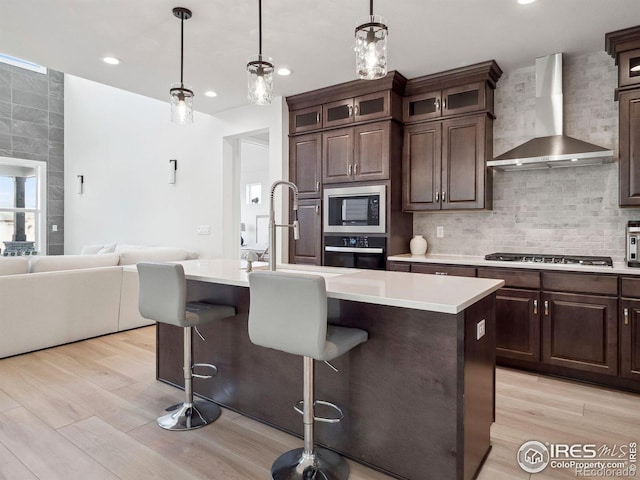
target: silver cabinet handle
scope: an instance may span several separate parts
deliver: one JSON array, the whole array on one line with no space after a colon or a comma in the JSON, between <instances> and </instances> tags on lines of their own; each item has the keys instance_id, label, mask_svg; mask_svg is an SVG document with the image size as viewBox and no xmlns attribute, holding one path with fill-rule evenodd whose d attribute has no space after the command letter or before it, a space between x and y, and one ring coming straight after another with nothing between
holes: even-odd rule
<instances>
[{"instance_id":1,"label":"silver cabinet handle","mask_svg":"<svg viewBox=\"0 0 640 480\"><path fill-rule=\"evenodd\" d=\"M536 316L538 313L538 300L534 300L533 303L533 312Z\"/></svg>"},{"instance_id":2,"label":"silver cabinet handle","mask_svg":"<svg viewBox=\"0 0 640 480\"><path fill-rule=\"evenodd\" d=\"M439 202L439 198L440 196L439 192L436 192L435 197L435 201L438 202Z\"/></svg>"},{"instance_id":3,"label":"silver cabinet handle","mask_svg":"<svg viewBox=\"0 0 640 480\"><path fill-rule=\"evenodd\" d=\"M351 117L353 116L353 108L350 104L348 107L348 116Z\"/></svg>"},{"instance_id":4,"label":"silver cabinet handle","mask_svg":"<svg viewBox=\"0 0 640 480\"><path fill-rule=\"evenodd\" d=\"M629 324L629 310L628 308L624 308L624 324L627 325Z\"/></svg>"},{"instance_id":5,"label":"silver cabinet handle","mask_svg":"<svg viewBox=\"0 0 640 480\"><path fill-rule=\"evenodd\" d=\"M315 191L318 192L319 192L320 188L320 182L318 181L317 180L316 185Z\"/></svg>"},{"instance_id":6,"label":"silver cabinet handle","mask_svg":"<svg viewBox=\"0 0 640 480\"><path fill-rule=\"evenodd\" d=\"M440 103L439 99L436 98L434 104L435 102L435 110L438 111L440 110Z\"/></svg>"},{"instance_id":7,"label":"silver cabinet handle","mask_svg":"<svg viewBox=\"0 0 640 480\"><path fill-rule=\"evenodd\" d=\"M319 111L316 115L316 123L320 123L320 114Z\"/></svg>"},{"instance_id":8,"label":"silver cabinet handle","mask_svg":"<svg viewBox=\"0 0 640 480\"><path fill-rule=\"evenodd\" d=\"M443 99L442 102L442 106L443 112L446 108L446 99Z\"/></svg>"},{"instance_id":9,"label":"silver cabinet handle","mask_svg":"<svg viewBox=\"0 0 640 480\"><path fill-rule=\"evenodd\" d=\"M442 201L445 202L446 200L446 193L444 190L442 193Z\"/></svg>"},{"instance_id":10,"label":"silver cabinet handle","mask_svg":"<svg viewBox=\"0 0 640 480\"><path fill-rule=\"evenodd\" d=\"M347 175L349 175L349 177L352 173L352 165L350 164L349 163L347 171Z\"/></svg>"},{"instance_id":11,"label":"silver cabinet handle","mask_svg":"<svg viewBox=\"0 0 640 480\"><path fill-rule=\"evenodd\" d=\"M357 175L358 165L359 164L354 164L353 167L354 175Z\"/></svg>"},{"instance_id":12,"label":"silver cabinet handle","mask_svg":"<svg viewBox=\"0 0 640 480\"><path fill-rule=\"evenodd\" d=\"M547 316L549 315L549 302L545 300L544 303L544 315Z\"/></svg>"},{"instance_id":13,"label":"silver cabinet handle","mask_svg":"<svg viewBox=\"0 0 640 480\"><path fill-rule=\"evenodd\" d=\"M355 116L358 116L359 114L359 106L357 105L356 104L354 108Z\"/></svg>"},{"instance_id":14,"label":"silver cabinet handle","mask_svg":"<svg viewBox=\"0 0 640 480\"><path fill-rule=\"evenodd\" d=\"M446 272L435 272L435 275L448 275L448 273Z\"/></svg>"},{"instance_id":15,"label":"silver cabinet handle","mask_svg":"<svg viewBox=\"0 0 640 480\"><path fill-rule=\"evenodd\" d=\"M316 215L319 215L320 213L320 206L318 205L316 205L315 208Z\"/></svg>"}]
</instances>

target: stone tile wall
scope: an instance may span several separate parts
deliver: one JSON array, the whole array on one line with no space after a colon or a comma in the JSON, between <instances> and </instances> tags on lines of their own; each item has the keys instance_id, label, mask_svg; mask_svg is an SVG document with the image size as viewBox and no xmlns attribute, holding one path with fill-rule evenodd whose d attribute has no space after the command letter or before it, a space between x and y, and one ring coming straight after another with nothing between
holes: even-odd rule
<instances>
[{"instance_id":1,"label":"stone tile wall","mask_svg":"<svg viewBox=\"0 0 640 480\"><path fill-rule=\"evenodd\" d=\"M640 220L640 209L618 208L618 103L612 99L617 82L617 71L612 58L602 52L570 58L564 55L564 131L568 135L614 150L614 163L609 165L509 172L494 172L494 206L493 211L414 213L414 234L424 234L429 243L428 253L480 255L500 251L507 252L606 255L622 261L625 254L625 229L628 219ZM535 136L535 66L506 73L498 82L495 101L496 119L494 123L494 156L499 155ZM436 226L444 226L444 238L436 238Z\"/></svg>"},{"instance_id":2,"label":"stone tile wall","mask_svg":"<svg viewBox=\"0 0 640 480\"><path fill-rule=\"evenodd\" d=\"M47 254L64 254L64 74L50 69L46 75L0 63L0 156L47 161ZM51 225L58 225L58 232L51 232Z\"/></svg>"}]
</instances>

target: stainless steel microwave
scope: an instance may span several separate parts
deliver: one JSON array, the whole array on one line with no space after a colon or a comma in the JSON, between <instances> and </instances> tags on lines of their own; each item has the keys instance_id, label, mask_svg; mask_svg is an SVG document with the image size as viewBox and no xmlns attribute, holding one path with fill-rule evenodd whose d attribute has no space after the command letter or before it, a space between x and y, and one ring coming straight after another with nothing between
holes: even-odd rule
<instances>
[{"instance_id":1,"label":"stainless steel microwave","mask_svg":"<svg viewBox=\"0 0 640 480\"><path fill-rule=\"evenodd\" d=\"M386 185L370 185L368 186L355 186L339 188L328 188L324 190L324 233L386 233Z\"/></svg>"}]
</instances>

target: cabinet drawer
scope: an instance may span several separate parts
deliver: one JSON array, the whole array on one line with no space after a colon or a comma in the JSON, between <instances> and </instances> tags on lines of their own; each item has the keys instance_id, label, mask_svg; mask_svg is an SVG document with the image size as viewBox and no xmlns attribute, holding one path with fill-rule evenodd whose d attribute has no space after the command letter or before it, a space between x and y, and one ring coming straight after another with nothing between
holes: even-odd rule
<instances>
[{"instance_id":1,"label":"cabinet drawer","mask_svg":"<svg viewBox=\"0 0 640 480\"><path fill-rule=\"evenodd\" d=\"M387 270L389 271L393 271L410 272L411 270L411 264L407 262L388 262L387 266Z\"/></svg>"},{"instance_id":2,"label":"cabinet drawer","mask_svg":"<svg viewBox=\"0 0 640 480\"><path fill-rule=\"evenodd\" d=\"M553 291L583 293L618 296L618 277L614 275L579 274L548 272L542 272L542 279L543 289L547 291Z\"/></svg>"},{"instance_id":3,"label":"cabinet drawer","mask_svg":"<svg viewBox=\"0 0 640 480\"><path fill-rule=\"evenodd\" d=\"M640 298L640 277L636 278L630 277L623 277L621 280L621 291L620 293L622 297L635 298Z\"/></svg>"},{"instance_id":4,"label":"cabinet drawer","mask_svg":"<svg viewBox=\"0 0 640 480\"><path fill-rule=\"evenodd\" d=\"M501 279L505 281L505 287L533 289L540 289L540 272L534 271L513 270L501 268L486 268L478 268L477 276L481 278L486 278Z\"/></svg>"},{"instance_id":5,"label":"cabinet drawer","mask_svg":"<svg viewBox=\"0 0 640 480\"><path fill-rule=\"evenodd\" d=\"M441 265L428 264L411 264L411 272L416 273L457 276L470 277L476 277L476 269L473 267Z\"/></svg>"}]
</instances>

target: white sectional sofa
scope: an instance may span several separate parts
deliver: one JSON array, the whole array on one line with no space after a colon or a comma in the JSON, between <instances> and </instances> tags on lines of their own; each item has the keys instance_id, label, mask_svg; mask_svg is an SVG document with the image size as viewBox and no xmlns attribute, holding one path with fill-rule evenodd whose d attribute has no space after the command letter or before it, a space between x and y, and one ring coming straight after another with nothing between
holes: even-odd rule
<instances>
[{"instance_id":1,"label":"white sectional sofa","mask_svg":"<svg viewBox=\"0 0 640 480\"><path fill-rule=\"evenodd\" d=\"M23 353L106 334L152 324L153 322L141 317L138 312L138 273L123 271L123 265L130 265L142 261L168 261L194 258L193 253L185 250L160 247L149 247L104 254L22 257L0 257L0 358Z\"/></svg>"}]
</instances>

